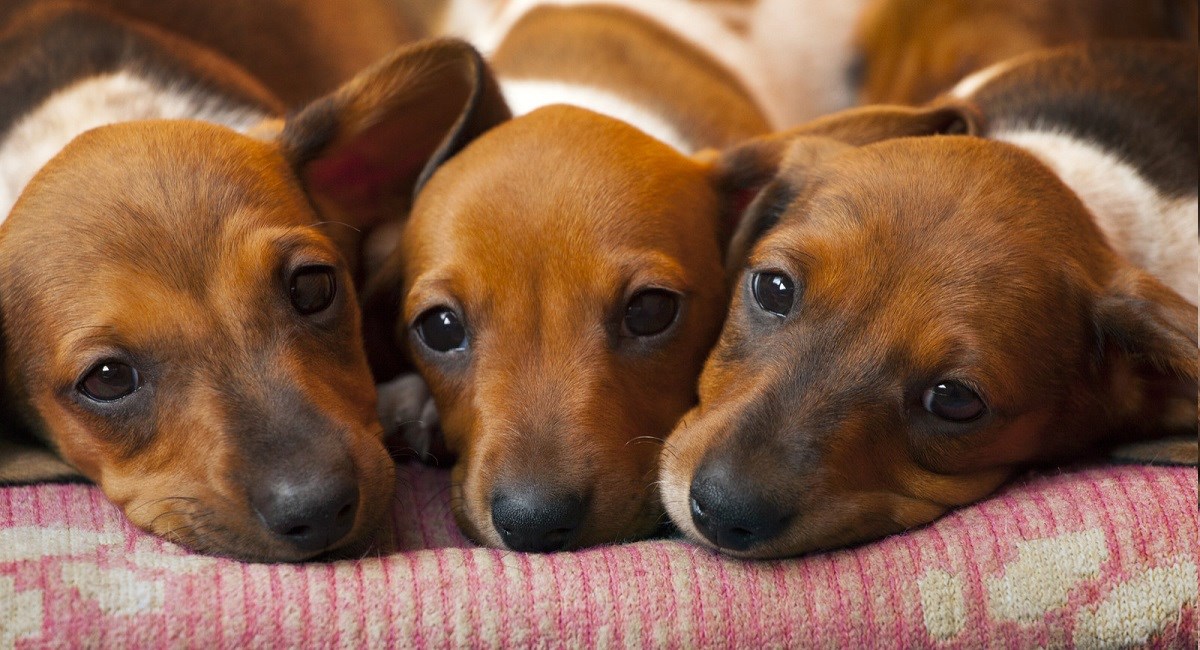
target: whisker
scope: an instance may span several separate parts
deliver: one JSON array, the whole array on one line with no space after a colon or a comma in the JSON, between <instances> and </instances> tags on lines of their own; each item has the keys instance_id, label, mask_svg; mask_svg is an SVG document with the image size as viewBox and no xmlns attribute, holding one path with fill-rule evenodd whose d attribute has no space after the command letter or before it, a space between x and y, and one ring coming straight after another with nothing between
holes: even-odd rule
<instances>
[{"instance_id":1,"label":"whisker","mask_svg":"<svg viewBox=\"0 0 1200 650\"><path fill-rule=\"evenodd\" d=\"M678 460L679 458L677 451L670 441L663 439L662 442L662 450L670 454L672 458Z\"/></svg>"},{"instance_id":2,"label":"whisker","mask_svg":"<svg viewBox=\"0 0 1200 650\"><path fill-rule=\"evenodd\" d=\"M129 511L127 516L130 516L146 506L152 505L169 500L180 500L194 502L199 501L199 499L194 497L174 496L167 496L169 497L164 497L147 501L134 508Z\"/></svg>"},{"instance_id":3,"label":"whisker","mask_svg":"<svg viewBox=\"0 0 1200 650\"><path fill-rule=\"evenodd\" d=\"M346 227L356 232L362 233L361 229L344 222L340 221L332 220L326 220L314 224L315 226L332 225L338 225Z\"/></svg>"}]
</instances>

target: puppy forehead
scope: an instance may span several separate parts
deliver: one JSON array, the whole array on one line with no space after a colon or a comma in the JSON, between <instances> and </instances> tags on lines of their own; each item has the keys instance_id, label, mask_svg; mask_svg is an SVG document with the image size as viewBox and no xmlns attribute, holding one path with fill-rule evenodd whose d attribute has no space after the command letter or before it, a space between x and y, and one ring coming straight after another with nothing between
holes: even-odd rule
<instances>
[{"instance_id":1,"label":"puppy forehead","mask_svg":"<svg viewBox=\"0 0 1200 650\"><path fill-rule=\"evenodd\" d=\"M68 145L33 179L5 224L4 248L8 256L21 258L18 268L89 269L105 265L157 273L185 284L220 275L222 257L268 238L260 230L311 227L316 217L282 157L272 145L248 138L219 126L187 121L147 121L112 125L87 132ZM63 282L71 278L86 279L90 273L50 273Z\"/></svg>"},{"instance_id":2,"label":"puppy forehead","mask_svg":"<svg viewBox=\"0 0 1200 650\"><path fill-rule=\"evenodd\" d=\"M419 198L410 225L416 231L457 232L460 239L480 238L472 233L480 227L503 233L519 227L547 237L559 232L561 237L597 237L609 242L633 241L667 233L685 223L715 222L715 194L710 185L706 167L624 123L585 110L564 106L551 106L499 126L475 142L439 170Z\"/></svg>"},{"instance_id":3,"label":"puppy forehead","mask_svg":"<svg viewBox=\"0 0 1200 650\"><path fill-rule=\"evenodd\" d=\"M299 223L312 220L312 213L287 163L274 145L250 138L223 127L201 122L173 120L132 122L109 125L88 131L71 142L36 175L24 192L6 227L13 231L54 232L88 230L88 239L111 239L129 234L119 231L109 234L117 217L128 219L143 228L169 230L176 241L209 236L229 218L229 213L242 208L255 208L274 215L280 223Z\"/></svg>"},{"instance_id":4,"label":"puppy forehead","mask_svg":"<svg viewBox=\"0 0 1200 650\"><path fill-rule=\"evenodd\" d=\"M880 272L928 268L938 273L911 273L913 277L931 276L942 279L1001 267L1013 272L1039 270L1102 241L1078 199L1042 164L1013 146L966 137L932 137L890 140L844 153L817 170L787 170L809 188L792 203L776 229L762 242L755 253L795 251L831 263L865 264Z\"/></svg>"},{"instance_id":5,"label":"puppy forehead","mask_svg":"<svg viewBox=\"0 0 1200 650\"><path fill-rule=\"evenodd\" d=\"M818 186L794 205L777 228L757 246L750 260L757 267L783 266L800 274L804 282L801 315L836 329L838 338L855 337L857 356L877 357L900 354L905 369L928 372L961 371L1008 394L1017 368L1034 361L1009 357L1008 350L1041 348L1053 357L1077 335L1075 321L1062 315L1079 307L1080 293L1074 269L1098 241L1077 200L1041 166L1003 149L947 137L944 142L898 142L885 147L869 147L840 158L822 171Z\"/></svg>"},{"instance_id":6,"label":"puppy forehead","mask_svg":"<svg viewBox=\"0 0 1200 650\"><path fill-rule=\"evenodd\" d=\"M595 271L589 275L601 283L612 281L612 275L632 275L641 268L651 275L666 276L717 255L718 202L707 168L621 122L579 109L552 106L495 128L442 168L419 197L405 235L406 260L410 278L441 271L470 259L472 268L489 269L488 278L526 277L547 271Z\"/></svg>"}]
</instances>

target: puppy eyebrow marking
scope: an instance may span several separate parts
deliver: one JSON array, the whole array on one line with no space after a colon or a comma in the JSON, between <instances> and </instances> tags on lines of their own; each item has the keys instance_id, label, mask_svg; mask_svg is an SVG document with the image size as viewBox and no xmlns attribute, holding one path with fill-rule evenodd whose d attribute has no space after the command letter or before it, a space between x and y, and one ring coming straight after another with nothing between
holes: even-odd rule
<instances>
[{"instance_id":1,"label":"puppy eyebrow marking","mask_svg":"<svg viewBox=\"0 0 1200 650\"><path fill-rule=\"evenodd\" d=\"M658 251L635 251L623 255L619 268L627 278L626 289L643 285L656 285L688 293L691 288L684 270L679 263L668 255Z\"/></svg>"},{"instance_id":2,"label":"puppy eyebrow marking","mask_svg":"<svg viewBox=\"0 0 1200 650\"><path fill-rule=\"evenodd\" d=\"M304 227L290 227L292 228L272 229L263 233L263 237L272 239L271 246L281 257L289 257L304 252L312 253L319 261L332 264L335 260L329 259L328 246L325 242L324 238L312 229ZM329 223L341 223L339 222L325 222Z\"/></svg>"},{"instance_id":3,"label":"puppy eyebrow marking","mask_svg":"<svg viewBox=\"0 0 1200 650\"><path fill-rule=\"evenodd\" d=\"M109 324L99 324L97 325L86 325L75 327L65 332L62 337L62 348L70 352L82 352L84 348L89 348L102 345L108 347L121 347L120 342L116 340L116 327ZM95 333L84 333L92 330L103 330Z\"/></svg>"}]
</instances>

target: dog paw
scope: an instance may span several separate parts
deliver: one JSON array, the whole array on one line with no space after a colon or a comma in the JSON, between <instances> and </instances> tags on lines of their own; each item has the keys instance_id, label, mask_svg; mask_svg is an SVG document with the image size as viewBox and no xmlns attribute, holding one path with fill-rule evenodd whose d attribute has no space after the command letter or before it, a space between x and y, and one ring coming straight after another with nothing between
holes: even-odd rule
<instances>
[{"instance_id":1,"label":"dog paw","mask_svg":"<svg viewBox=\"0 0 1200 650\"><path fill-rule=\"evenodd\" d=\"M441 433L439 416L432 395L422 378L416 374L408 374L378 386L378 411L389 451L396 458L415 457L428 464L438 464L449 457Z\"/></svg>"}]
</instances>

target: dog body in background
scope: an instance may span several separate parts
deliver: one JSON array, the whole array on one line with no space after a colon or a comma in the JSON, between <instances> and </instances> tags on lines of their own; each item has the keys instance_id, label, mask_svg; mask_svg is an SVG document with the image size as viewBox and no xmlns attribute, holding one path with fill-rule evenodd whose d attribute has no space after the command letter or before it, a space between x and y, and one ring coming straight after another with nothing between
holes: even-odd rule
<instances>
[{"instance_id":1,"label":"dog body in background","mask_svg":"<svg viewBox=\"0 0 1200 650\"><path fill-rule=\"evenodd\" d=\"M766 131L769 125L740 71L722 64L739 45L703 39L697 34L731 34L721 22L681 3L508 3L494 35L480 40L518 117L482 136L437 172L419 195L399 246L373 282L367 306L398 346L406 347L434 394L447 446L456 455L452 502L462 528L480 543L529 551L551 551L644 536L656 530L661 514L653 484L661 441L695 400L695 379L719 328L727 298L721 255L753 173L725 167L709 147L722 147ZM387 401L391 391L412 388L401 382L381 389ZM681 9L676 25L666 8Z\"/></svg>"},{"instance_id":2,"label":"dog body in background","mask_svg":"<svg viewBox=\"0 0 1200 650\"><path fill-rule=\"evenodd\" d=\"M433 42L403 50L283 121L283 104L237 64L176 34L106 11L52 3L9 17L19 30L6 30L0 150L6 219L0 232L0 311L4 320L6 404L33 434L79 473L98 484L136 525L199 551L257 560L300 560L325 552L360 553L387 524L394 472L375 413L375 392L363 348L353 276L354 244L345 235L405 205L419 174L482 129L474 118L488 107L479 97L495 88L474 51L460 42ZM24 465L4 478L36 480Z\"/></svg>"},{"instance_id":3,"label":"dog body in background","mask_svg":"<svg viewBox=\"0 0 1200 650\"><path fill-rule=\"evenodd\" d=\"M856 25L869 0L758 0L750 10L747 19L747 39L760 61L769 86L768 111L776 128L790 127L836 111L847 109L856 103L855 90L847 74L854 59L853 39Z\"/></svg>"},{"instance_id":4,"label":"dog body in background","mask_svg":"<svg viewBox=\"0 0 1200 650\"><path fill-rule=\"evenodd\" d=\"M302 105L337 89L343 83L402 44L423 36L422 25L409 13L409 2L399 3L388 0L345 0L335 3L318 0L261 0L249 3L238 0L210 0L204 3L187 0L7 0L0 8L0 25L6 25L11 35L29 31L21 23L38 14L42 7L69 4L77 8L122 17L200 45L232 61L291 109ZM0 68L16 63L9 57Z\"/></svg>"},{"instance_id":5,"label":"dog body in background","mask_svg":"<svg viewBox=\"0 0 1200 650\"><path fill-rule=\"evenodd\" d=\"M1197 43L1197 0L1046 0L1032 3L1018 0L872 0L860 18L855 39L856 59L850 70L851 81L863 103L923 104L948 90L971 73L1016 56L1039 49L1106 39L1158 39Z\"/></svg>"},{"instance_id":6,"label":"dog body in background","mask_svg":"<svg viewBox=\"0 0 1200 650\"><path fill-rule=\"evenodd\" d=\"M962 82L943 111L959 111L975 137L878 139L891 128L877 117L887 109L861 109L825 118L793 134L745 145L740 155L770 159L781 169L743 222L730 262L743 267L724 331L701 376L700 406L683 418L662 458L663 499L674 521L693 539L733 555L774 558L860 542L929 522L952 508L983 498L1023 466L1095 455L1110 446L1179 434L1191 442L1188 457L1167 460L1195 463L1197 371L1197 60L1193 46L1105 42L1029 55Z\"/></svg>"}]
</instances>

